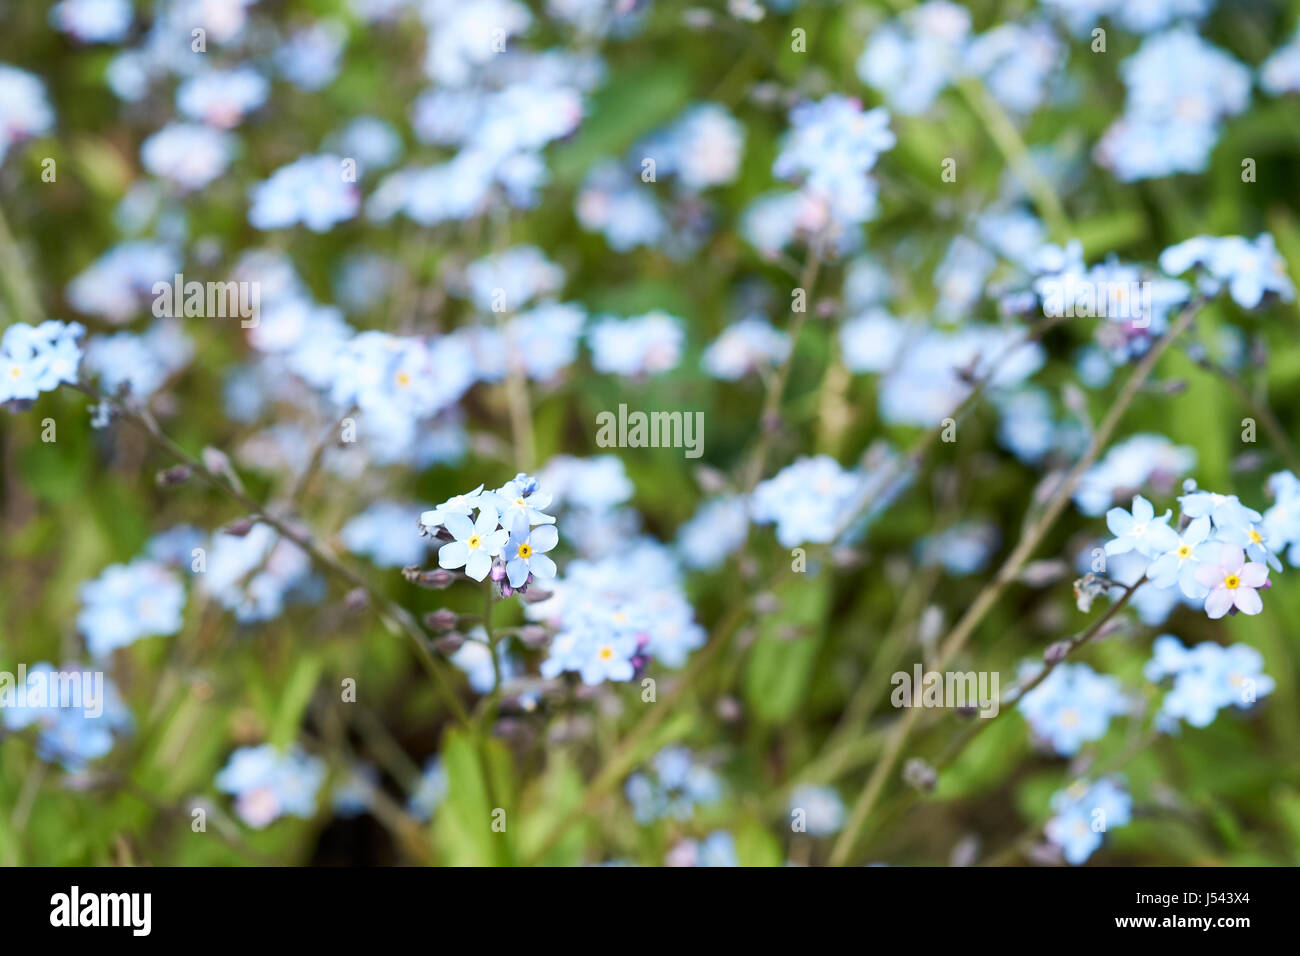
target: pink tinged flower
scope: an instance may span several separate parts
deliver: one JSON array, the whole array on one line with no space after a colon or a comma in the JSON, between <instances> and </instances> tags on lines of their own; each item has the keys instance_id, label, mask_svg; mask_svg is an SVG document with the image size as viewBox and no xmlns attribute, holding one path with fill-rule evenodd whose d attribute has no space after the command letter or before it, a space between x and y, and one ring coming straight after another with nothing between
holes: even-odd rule
<instances>
[{"instance_id":1,"label":"pink tinged flower","mask_svg":"<svg viewBox=\"0 0 1300 956\"><path fill-rule=\"evenodd\" d=\"M1267 584L1268 566L1258 562L1246 562L1243 550L1233 545L1224 545L1220 552L1217 565L1209 561L1197 567L1196 578L1199 583L1211 589L1205 601L1206 614L1212 619L1222 618L1233 606L1246 615L1257 615L1262 609L1262 601L1256 591Z\"/></svg>"},{"instance_id":2,"label":"pink tinged flower","mask_svg":"<svg viewBox=\"0 0 1300 956\"><path fill-rule=\"evenodd\" d=\"M268 786L252 789L240 795L236 802L236 811L248 826L260 829L268 825L280 816L281 807L273 789Z\"/></svg>"},{"instance_id":3,"label":"pink tinged flower","mask_svg":"<svg viewBox=\"0 0 1300 956\"><path fill-rule=\"evenodd\" d=\"M439 551L439 566L445 569L464 568L467 575L477 581L482 581L491 570L492 558L499 554L506 542L508 535L506 531L498 528L498 514L492 507L480 508L478 520L472 523L466 515L446 515L445 526L456 539L444 545Z\"/></svg>"}]
</instances>

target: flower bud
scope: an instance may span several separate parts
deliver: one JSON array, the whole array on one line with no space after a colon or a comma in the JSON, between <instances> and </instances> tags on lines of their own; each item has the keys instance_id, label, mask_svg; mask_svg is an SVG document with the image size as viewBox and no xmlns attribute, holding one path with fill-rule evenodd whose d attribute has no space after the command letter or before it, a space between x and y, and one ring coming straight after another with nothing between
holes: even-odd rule
<instances>
[{"instance_id":1,"label":"flower bud","mask_svg":"<svg viewBox=\"0 0 1300 956\"><path fill-rule=\"evenodd\" d=\"M465 639L464 635L453 631L433 642L435 649L442 654L448 656L459 650L464 643Z\"/></svg>"},{"instance_id":2,"label":"flower bud","mask_svg":"<svg viewBox=\"0 0 1300 956\"><path fill-rule=\"evenodd\" d=\"M244 537L251 531L255 523L253 519L247 518L240 518L225 526L222 530L223 533L238 537Z\"/></svg>"},{"instance_id":3,"label":"flower bud","mask_svg":"<svg viewBox=\"0 0 1300 956\"><path fill-rule=\"evenodd\" d=\"M193 469L189 466L184 464L161 470L156 474L156 482L159 487L173 487L184 483L192 477Z\"/></svg>"},{"instance_id":4,"label":"flower bud","mask_svg":"<svg viewBox=\"0 0 1300 956\"><path fill-rule=\"evenodd\" d=\"M443 608L425 615L424 622L432 631L443 632L449 631L456 626L458 619L457 613L447 608Z\"/></svg>"}]
</instances>

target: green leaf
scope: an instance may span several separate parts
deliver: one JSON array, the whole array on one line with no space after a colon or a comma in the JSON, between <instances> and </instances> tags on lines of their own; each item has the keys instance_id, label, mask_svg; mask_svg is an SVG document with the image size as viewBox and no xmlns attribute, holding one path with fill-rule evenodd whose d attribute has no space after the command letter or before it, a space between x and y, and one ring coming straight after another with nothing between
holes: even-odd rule
<instances>
[{"instance_id":1,"label":"green leaf","mask_svg":"<svg viewBox=\"0 0 1300 956\"><path fill-rule=\"evenodd\" d=\"M487 740L477 744L471 736L459 730L451 730L446 733L441 754L447 777L447 796L435 819L434 832L447 864L455 866L477 866L510 865L515 858L511 828L515 808L510 796L510 757L503 745L497 740Z\"/></svg>"},{"instance_id":2,"label":"green leaf","mask_svg":"<svg viewBox=\"0 0 1300 956\"><path fill-rule=\"evenodd\" d=\"M317 687L323 665L321 654L308 654L299 658L281 692L270 736L270 742L282 748L288 747L297 737L303 715Z\"/></svg>"},{"instance_id":3,"label":"green leaf","mask_svg":"<svg viewBox=\"0 0 1300 956\"><path fill-rule=\"evenodd\" d=\"M773 724L788 720L806 696L814 663L822 641L821 626L828 602L829 578L797 575L779 587L776 594L780 610L762 619L761 634L751 653L745 676L746 697L755 715L761 720Z\"/></svg>"}]
</instances>

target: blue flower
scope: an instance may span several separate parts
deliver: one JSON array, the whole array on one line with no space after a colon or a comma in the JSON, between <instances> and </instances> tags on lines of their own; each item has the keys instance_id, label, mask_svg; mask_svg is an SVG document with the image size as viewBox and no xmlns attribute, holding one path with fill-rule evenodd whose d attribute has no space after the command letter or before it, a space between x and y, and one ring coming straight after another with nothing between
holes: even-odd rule
<instances>
[{"instance_id":1,"label":"blue flower","mask_svg":"<svg viewBox=\"0 0 1300 956\"><path fill-rule=\"evenodd\" d=\"M234 141L231 135L205 125L186 123L171 123L147 138L141 146L141 162L150 173L172 181L185 190L202 189L225 172L233 155Z\"/></svg>"},{"instance_id":2,"label":"blue flower","mask_svg":"<svg viewBox=\"0 0 1300 956\"><path fill-rule=\"evenodd\" d=\"M593 367L599 372L612 373L629 377L662 373L676 367L681 354L684 337L681 320L662 311L655 311L638 317L624 319L608 316L595 323L588 335Z\"/></svg>"},{"instance_id":3,"label":"blue flower","mask_svg":"<svg viewBox=\"0 0 1300 956\"><path fill-rule=\"evenodd\" d=\"M1145 497L1138 495L1133 498L1131 513L1119 507L1113 508L1106 515L1107 526L1116 537L1105 545L1106 555L1116 555L1135 550L1149 558L1163 554L1178 547L1178 536L1168 525L1172 513L1168 508L1165 514L1157 518L1152 505Z\"/></svg>"},{"instance_id":4,"label":"blue flower","mask_svg":"<svg viewBox=\"0 0 1300 956\"><path fill-rule=\"evenodd\" d=\"M651 761L649 771L631 774L625 785L625 792L632 806L635 819L644 825L659 819L689 820L698 805L716 802L721 797L721 781L711 769L697 762L689 749L678 746L669 746L658 752Z\"/></svg>"},{"instance_id":5,"label":"blue flower","mask_svg":"<svg viewBox=\"0 0 1300 956\"><path fill-rule=\"evenodd\" d=\"M846 471L833 459L825 455L799 459L780 471L777 475L758 484L751 499L751 514L757 524L775 523L777 539L783 547L791 548L807 542L829 543L846 519L846 512L857 499L864 485L859 473Z\"/></svg>"},{"instance_id":6,"label":"blue flower","mask_svg":"<svg viewBox=\"0 0 1300 956\"><path fill-rule=\"evenodd\" d=\"M1159 636L1153 647L1154 655L1144 668L1144 675L1154 683L1172 676L1174 684L1162 703L1158 716L1163 729L1173 731L1180 720L1198 728L1209 726L1222 708L1232 706L1246 710L1275 688L1275 681L1263 671L1263 657L1255 648L1241 643L1225 648L1212 642L1203 642L1190 649L1186 648L1172 634Z\"/></svg>"},{"instance_id":7,"label":"blue flower","mask_svg":"<svg viewBox=\"0 0 1300 956\"><path fill-rule=\"evenodd\" d=\"M1203 272L1199 285L1206 294L1215 295L1226 283L1231 299L1244 309L1256 309L1269 293L1287 302L1294 300L1295 290L1287 272L1285 260L1278 254L1272 235L1263 232L1253 241L1237 236L1214 237L1198 236L1165 249L1159 259L1161 268L1171 275L1178 275L1198 266Z\"/></svg>"},{"instance_id":8,"label":"blue flower","mask_svg":"<svg viewBox=\"0 0 1300 956\"><path fill-rule=\"evenodd\" d=\"M679 528L676 547L684 564L692 569L714 569L744 544L748 531L748 510L745 499L738 494L704 501L692 518Z\"/></svg>"},{"instance_id":9,"label":"blue flower","mask_svg":"<svg viewBox=\"0 0 1300 956\"><path fill-rule=\"evenodd\" d=\"M17 730L34 725L38 727L37 750L42 759L58 763L71 772L82 771L88 763L109 754L118 736L132 729L133 721L114 684L107 677L103 680L100 698L92 704L84 695L78 703L75 697L65 700L56 695L54 680L63 681L70 675L87 673L81 666L66 663L58 672L48 663L40 662L27 669L27 684L9 688L0 697L0 725L9 730ZM43 703L30 697L34 676L46 682L46 697Z\"/></svg>"},{"instance_id":10,"label":"blue flower","mask_svg":"<svg viewBox=\"0 0 1300 956\"><path fill-rule=\"evenodd\" d=\"M450 657L451 662L466 674L470 686L476 693L483 694L491 692L496 685L496 670L488 644L486 630L480 626L471 631L467 639ZM515 677L521 671L517 661L508 653L507 642L503 641L497 644L497 662L500 666L503 683Z\"/></svg>"},{"instance_id":11,"label":"blue flower","mask_svg":"<svg viewBox=\"0 0 1300 956\"><path fill-rule=\"evenodd\" d=\"M444 524L456 539L440 547L438 559L440 568L449 569L464 568L467 575L477 581L482 581L490 571L492 563L491 559L501 553L508 536L504 529L500 529L496 510L490 506L480 506L477 521L472 522L465 515L447 515Z\"/></svg>"},{"instance_id":12,"label":"blue flower","mask_svg":"<svg viewBox=\"0 0 1300 956\"><path fill-rule=\"evenodd\" d=\"M53 319L34 327L24 323L17 323L6 328L0 340L0 403L35 399L42 392L52 390L62 383L75 384L78 380L78 368L82 355L78 340L84 332L84 327L76 323L67 324Z\"/></svg>"},{"instance_id":13,"label":"blue flower","mask_svg":"<svg viewBox=\"0 0 1300 956\"><path fill-rule=\"evenodd\" d=\"M1207 515L1193 520L1176 540L1175 544L1153 561L1146 574L1157 588L1167 588L1177 583L1184 594L1190 599L1204 599L1207 589L1196 580L1196 569L1200 559L1196 554L1198 547L1210 536L1211 522Z\"/></svg>"},{"instance_id":14,"label":"blue flower","mask_svg":"<svg viewBox=\"0 0 1300 956\"><path fill-rule=\"evenodd\" d=\"M454 515L468 516L475 507L480 507L479 500L485 486L481 484L470 492L453 496L433 509L427 510L420 515L419 524L426 533L434 533L438 527L445 525L447 517Z\"/></svg>"},{"instance_id":15,"label":"blue flower","mask_svg":"<svg viewBox=\"0 0 1300 956\"><path fill-rule=\"evenodd\" d=\"M522 518L530 525L555 523L555 518L541 510L549 506L552 499L551 494L541 491L535 478L521 473L491 494L491 498L502 515L503 524L508 523L512 528L518 518Z\"/></svg>"},{"instance_id":16,"label":"blue flower","mask_svg":"<svg viewBox=\"0 0 1300 956\"><path fill-rule=\"evenodd\" d=\"M237 125L244 116L263 105L269 92L270 85L266 78L250 66L240 66L228 69L210 69L190 77L178 86L176 94L177 109L189 118L219 129L228 129Z\"/></svg>"},{"instance_id":17,"label":"blue flower","mask_svg":"<svg viewBox=\"0 0 1300 956\"><path fill-rule=\"evenodd\" d=\"M233 752L227 764L214 778L217 788L236 797L236 812L247 825L261 829L284 814L308 819L315 814L317 795L324 781L325 767L321 760L296 746L284 752L270 744L255 747L242 747Z\"/></svg>"},{"instance_id":18,"label":"blue flower","mask_svg":"<svg viewBox=\"0 0 1300 956\"><path fill-rule=\"evenodd\" d=\"M23 70L4 64L0 64L0 164L4 160L9 148L29 138L45 134L53 126L54 113L48 102L44 85L36 76Z\"/></svg>"},{"instance_id":19,"label":"blue flower","mask_svg":"<svg viewBox=\"0 0 1300 956\"><path fill-rule=\"evenodd\" d=\"M838 832L843 825L845 814L845 806L839 794L833 787L804 784L796 787L791 791L789 806L790 812L802 811L807 833L815 837L826 836Z\"/></svg>"},{"instance_id":20,"label":"blue flower","mask_svg":"<svg viewBox=\"0 0 1300 956\"><path fill-rule=\"evenodd\" d=\"M339 69L339 60L345 40L345 31L337 22L324 21L295 30L289 37L274 53L274 61L281 74L291 83L307 91L320 90L334 79Z\"/></svg>"},{"instance_id":21,"label":"blue flower","mask_svg":"<svg viewBox=\"0 0 1300 956\"><path fill-rule=\"evenodd\" d=\"M355 216L359 206L359 193L355 183L346 180L343 160L338 156L324 154L305 156L276 170L268 179L252 187L250 194L249 222L255 228L262 230L288 228L299 222L316 233L327 232L337 224Z\"/></svg>"},{"instance_id":22,"label":"blue flower","mask_svg":"<svg viewBox=\"0 0 1300 956\"><path fill-rule=\"evenodd\" d=\"M445 799L448 787L448 782L446 772L439 758L435 755L427 761L415 790L410 796L408 802L408 811L416 820L425 821L430 819Z\"/></svg>"},{"instance_id":23,"label":"blue flower","mask_svg":"<svg viewBox=\"0 0 1300 956\"><path fill-rule=\"evenodd\" d=\"M739 863L733 837L727 831L714 831L702 842L691 839L682 841L673 847L665 861L667 866L678 867L738 867Z\"/></svg>"},{"instance_id":24,"label":"blue flower","mask_svg":"<svg viewBox=\"0 0 1300 956\"><path fill-rule=\"evenodd\" d=\"M368 556L380 567L400 567L422 563L426 554L426 543L411 520L412 506L399 502L381 501L373 504L360 514L350 519L340 531L340 539L347 550L355 554Z\"/></svg>"},{"instance_id":25,"label":"blue flower","mask_svg":"<svg viewBox=\"0 0 1300 956\"><path fill-rule=\"evenodd\" d=\"M84 43L119 43L125 38L131 26L133 14L129 0L62 0L49 10L49 20L54 27Z\"/></svg>"},{"instance_id":26,"label":"blue flower","mask_svg":"<svg viewBox=\"0 0 1300 956\"><path fill-rule=\"evenodd\" d=\"M544 553L553 549L558 541L558 533L552 524L545 524L529 530L528 517L520 513L515 519L503 556L506 563L507 577L511 588L520 589L528 582L530 574L536 578L548 581L556 575L556 564Z\"/></svg>"},{"instance_id":27,"label":"blue flower","mask_svg":"<svg viewBox=\"0 0 1300 956\"><path fill-rule=\"evenodd\" d=\"M726 381L736 381L753 372L785 361L790 351L789 337L758 315L751 315L727 327L706 350L701 363L710 376Z\"/></svg>"},{"instance_id":28,"label":"blue flower","mask_svg":"<svg viewBox=\"0 0 1300 956\"><path fill-rule=\"evenodd\" d=\"M1036 687L1021 698L1017 706L1028 722L1035 735L1043 739L1060 755L1073 756L1084 743L1099 739L1104 735L1112 718L1128 712L1129 704L1118 679L1108 675L1099 675L1086 665L1065 663L1058 666Z\"/></svg>"},{"instance_id":29,"label":"blue flower","mask_svg":"<svg viewBox=\"0 0 1300 956\"><path fill-rule=\"evenodd\" d=\"M1045 833L1050 842L1060 847L1067 862L1073 865L1083 864L1100 846L1105 832L1114 827L1130 824L1132 816L1132 797L1114 781L1104 778L1090 785L1084 781L1079 781L1052 796L1051 805L1054 815L1045 826Z\"/></svg>"},{"instance_id":30,"label":"blue flower","mask_svg":"<svg viewBox=\"0 0 1300 956\"><path fill-rule=\"evenodd\" d=\"M961 68L962 55L970 28L970 14L966 9L945 0L931 0L905 12L901 17L891 20L872 34L857 63L857 74L865 83L882 91L890 108L906 114L918 114L926 111Z\"/></svg>"},{"instance_id":31,"label":"blue flower","mask_svg":"<svg viewBox=\"0 0 1300 956\"><path fill-rule=\"evenodd\" d=\"M82 607L77 616L77 624L93 657L101 658L144 637L154 635L170 636L179 632L183 624L182 613L186 599L184 588L174 573L154 561L138 560L128 565L114 564L105 569L98 579L84 583L80 590Z\"/></svg>"}]
</instances>

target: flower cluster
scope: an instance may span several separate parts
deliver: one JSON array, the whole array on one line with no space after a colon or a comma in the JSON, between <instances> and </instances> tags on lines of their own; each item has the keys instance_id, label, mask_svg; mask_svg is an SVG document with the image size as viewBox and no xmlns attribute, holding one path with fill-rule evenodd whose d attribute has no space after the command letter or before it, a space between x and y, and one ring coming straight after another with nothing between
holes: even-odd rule
<instances>
[{"instance_id":1,"label":"flower cluster","mask_svg":"<svg viewBox=\"0 0 1300 956\"><path fill-rule=\"evenodd\" d=\"M1132 798L1116 779L1104 778L1091 783L1080 780L1051 797L1052 818L1045 825L1045 833L1049 841L1059 848L1066 861L1073 865L1082 864L1102 845L1104 835L1110 828L1128 825L1132 819Z\"/></svg>"},{"instance_id":2,"label":"flower cluster","mask_svg":"<svg viewBox=\"0 0 1300 956\"><path fill-rule=\"evenodd\" d=\"M790 111L791 128L772 167L777 178L799 182L800 189L791 193L775 193L761 198L748 210L745 231L751 242L763 252L775 253L799 238L818 238L829 249L849 250L857 244L855 227L874 218L878 211L877 184L868 174L881 154L893 146L897 139L889 127L889 117L884 109L864 110L858 101L835 93L819 101L804 102Z\"/></svg>"},{"instance_id":3,"label":"flower cluster","mask_svg":"<svg viewBox=\"0 0 1300 956\"><path fill-rule=\"evenodd\" d=\"M1208 726L1222 709L1231 706L1244 710L1253 707L1258 700L1272 692L1275 681L1263 672L1263 657L1255 648L1241 643L1226 647L1210 642L1204 642L1187 649L1174 635L1162 634L1153 643L1153 656L1143 668L1147 679L1157 683L1172 678L1172 687L1163 700L1157 718L1159 726L1171 732L1176 730L1180 720L1200 729Z\"/></svg>"},{"instance_id":4,"label":"flower cluster","mask_svg":"<svg viewBox=\"0 0 1300 956\"><path fill-rule=\"evenodd\" d=\"M1065 663L1054 668L1042 682L1022 696L1017 706L1029 724L1032 732L1058 754L1068 757L1076 754L1084 743L1098 740L1107 732L1111 718L1128 714L1133 707L1118 678L1099 674L1083 663ZM1041 665L1029 664L1021 675L1022 680L1036 673Z\"/></svg>"},{"instance_id":5,"label":"flower cluster","mask_svg":"<svg viewBox=\"0 0 1300 956\"><path fill-rule=\"evenodd\" d=\"M800 458L756 486L749 502L751 518L756 525L775 524L777 541L787 549L806 543L831 543L852 529L859 528L888 506L910 479L905 471L900 474L894 467L895 459L891 453L875 456L877 464L848 471L827 455Z\"/></svg>"},{"instance_id":6,"label":"flower cluster","mask_svg":"<svg viewBox=\"0 0 1300 956\"><path fill-rule=\"evenodd\" d=\"M235 809L241 820L250 827L262 829L284 815L309 818L315 814L318 795L325 778L325 767L320 759L295 746L285 751L269 743L254 747L242 747L232 753L226 765L216 776L215 784L218 789L235 797Z\"/></svg>"},{"instance_id":7,"label":"flower cluster","mask_svg":"<svg viewBox=\"0 0 1300 956\"><path fill-rule=\"evenodd\" d=\"M167 567L148 559L139 559L127 565L111 565L98 578L81 586L82 608L76 621L92 656L101 658L146 636L171 636L181 631L186 595L181 581Z\"/></svg>"},{"instance_id":8,"label":"flower cluster","mask_svg":"<svg viewBox=\"0 0 1300 956\"><path fill-rule=\"evenodd\" d=\"M721 779L709 768L697 761L686 747L674 746L661 750L653 757L647 770L634 773L626 781L625 792L638 822L645 824L661 819L689 820L697 805L714 803L721 797Z\"/></svg>"},{"instance_id":9,"label":"flower cluster","mask_svg":"<svg viewBox=\"0 0 1300 956\"><path fill-rule=\"evenodd\" d=\"M114 683L105 678L100 697L90 710L90 702L83 697L80 706L67 706L68 702L55 699L34 700L29 692L19 698L12 686L0 692L0 722L7 731L17 731L34 725L38 728L37 749L42 759L58 763L73 773L84 770L87 764L109 754L118 737L132 730L134 722ZM41 662L27 668L28 684L32 683L33 676L40 675L45 682L42 686L56 686L55 674L74 674L83 671L76 664L66 664L57 672L49 663ZM13 694L14 700L4 699Z\"/></svg>"},{"instance_id":10,"label":"flower cluster","mask_svg":"<svg viewBox=\"0 0 1300 956\"><path fill-rule=\"evenodd\" d=\"M695 622L693 610L682 591L680 571L670 551L648 538L625 542L621 548L600 559L573 560L554 585L550 599L527 606L528 617L552 627L556 632L541 667L542 676L553 679L565 672L576 672L584 684L593 685L605 681L629 681L652 657L671 667L683 666L689 652L704 644L705 631Z\"/></svg>"},{"instance_id":11,"label":"flower cluster","mask_svg":"<svg viewBox=\"0 0 1300 956\"><path fill-rule=\"evenodd\" d=\"M419 525L423 533L445 540L438 552L439 567L450 570L464 569L466 575L477 582L491 574L505 595L524 590L535 580L550 580L556 576L556 566L547 553L559 543L554 517L543 512L552 500L534 477L521 473L495 491L484 491L482 484L467 494L457 495L420 515Z\"/></svg>"},{"instance_id":12,"label":"flower cluster","mask_svg":"<svg viewBox=\"0 0 1300 956\"><path fill-rule=\"evenodd\" d=\"M63 383L75 384L78 380L78 369L82 354L78 340L86 330L79 324L49 320L34 327L21 322L10 325L0 337L0 402L34 400L40 393L51 390Z\"/></svg>"},{"instance_id":13,"label":"flower cluster","mask_svg":"<svg viewBox=\"0 0 1300 956\"><path fill-rule=\"evenodd\" d=\"M727 831L714 831L701 841L690 839L683 840L671 849L665 861L665 865L675 867L736 867L740 865L736 850L734 838Z\"/></svg>"},{"instance_id":14,"label":"flower cluster","mask_svg":"<svg viewBox=\"0 0 1300 956\"><path fill-rule=\"evenodd\" d=\"M1125 569L1124 576L1131 578L1134 570L1156 589L1169 590L1176 587L1187 600L1199 603L1210 618L1217 619L1232 611L1253 615L1261 612L1263 604L1257 590L1269 588L1268 569L1281 570L1280 563L1269 548L1261 528L1263 515L1241 504L1235 495L1226 496L1199 490L1190 479L1184 486L1186 493L1178 499L1182 507L1182 519L1177 529L1170 526L1171 511L1157 517L1149 500L1139 495L1133 498L1131 511L1116 507L1107 512L1107 526L1115 537L1104 545L1107 557L1132 553L1136 560ZM1141 577L1120 583L1136 585Z\"/></svg>"}]
</instances>

